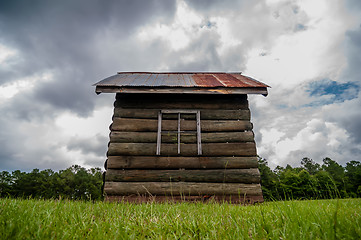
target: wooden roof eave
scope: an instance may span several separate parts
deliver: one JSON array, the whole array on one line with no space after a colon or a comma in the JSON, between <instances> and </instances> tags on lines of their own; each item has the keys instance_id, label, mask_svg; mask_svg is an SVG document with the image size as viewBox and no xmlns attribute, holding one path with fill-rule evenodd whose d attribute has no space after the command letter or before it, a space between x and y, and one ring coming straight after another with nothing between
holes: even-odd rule
<instances>
[{"instance_id":1,"label":"wooden roof eave","mask_svg":"<svg viewBox=\"0 0 361 240\"><path fill-rule=\"evenodd\" d=\"M266 87L238 87L240 88L234 87L230 88L220 87L212 87L214 88L206 87L158 87L154 88L146 87L137 87L131 86L133 87L109 86L96 86L96 91L95 89L96 94L105 93L138 93L151 94L149 93L158 94L262 94L263 96L267 96L268 92Z\"/></svg>"}]
</instances>

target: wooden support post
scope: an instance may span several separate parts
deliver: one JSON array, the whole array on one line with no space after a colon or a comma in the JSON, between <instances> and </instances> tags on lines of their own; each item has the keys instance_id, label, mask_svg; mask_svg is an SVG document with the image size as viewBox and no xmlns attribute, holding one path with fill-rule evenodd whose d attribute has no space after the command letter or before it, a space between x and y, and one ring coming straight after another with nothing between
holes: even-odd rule
<instances>
[{"instance_id":1,"label":"wooden support post","mask_svg":"<svg viewBox=\"0 0 361 240\"><path fill-rule=\"evenodd\" d=\"M181 120L181 114L179 111L178 116L178 154L180 154L180 134Z\"/></svg>"},{"instance_id":2,"label":"wooden support post","mask_svg":"<svg viewBox=\"0 0 361 240\"><path fill-rule=\"evenodd\" d=\"M197 122L197 141L198 155L202 155L201 137L201 133L200 118L200 111L197 111L196 115L198 116L196 116Z\"/></svg>"},{"instance_id":3,"label":"wooden support post","mask_svg":"<svg viewBox=\"0 0 361 240\"><path fill-rule=\"evenodd\" d=\"M158 125L157 140L157 144L156 155L160 155L161 143L161 133L162 125L161 127L162 123L162 114L160 110L158 113Z\"/></svg>"}]
</instances>

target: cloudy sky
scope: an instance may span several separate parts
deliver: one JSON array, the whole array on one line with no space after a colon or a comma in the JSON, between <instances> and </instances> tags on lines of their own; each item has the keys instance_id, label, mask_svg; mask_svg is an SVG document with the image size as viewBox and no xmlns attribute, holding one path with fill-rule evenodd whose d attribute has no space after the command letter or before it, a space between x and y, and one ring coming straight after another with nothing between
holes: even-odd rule
<instances>
[{"instance_id":1,"label":"cloudy sky","mask_svg":"<svg viewBox=\"0 0 361 240\"><path fill-rule=\"evenodd\" d=\"M201 0L127 0L111 1L90 0L78 1L70 0L56 1L36 0L30 1L0 0L0 170L61 169L77 164L86 167L101 167L105 159L114 94L95 95L92 84L114 74L118 71L240 71L271 86L268 97L257 95L249 97L259 155L267 159L271 166L299 165L301 159L307 156L319 163L327 156L343 164L352 160L361 161L361 1L357 0Z\"/></svg>"}]
</instances>

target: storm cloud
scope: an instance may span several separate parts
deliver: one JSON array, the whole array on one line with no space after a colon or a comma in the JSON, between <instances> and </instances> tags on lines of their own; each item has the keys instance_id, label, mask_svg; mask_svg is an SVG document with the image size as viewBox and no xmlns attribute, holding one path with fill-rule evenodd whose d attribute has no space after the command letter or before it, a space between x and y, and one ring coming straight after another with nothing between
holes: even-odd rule
<instances>
[{"instance_id":1,"label":"storm cloud","mask_svg":"<svg viewBox=\"0 0 361 240\"><path fill-rule=\"evenodd\" d=\"M5 170L43 168L61 169L73 164L101 167L104 161L114 98L112 94L95 95L92 84L119 71L241 71L272 86L268 97L251 96L250 100L258 150L259 155L268 159L271 164L298 164L301 158L308 156L319 163L326 155L342 163L352 160L360 160L361 138L360 80L361 18L359 1L293 1L252 1L248 0L206 1L131 0L115 1L17 1L0 1L0 168Z\"/></svg>"}]
</instances>

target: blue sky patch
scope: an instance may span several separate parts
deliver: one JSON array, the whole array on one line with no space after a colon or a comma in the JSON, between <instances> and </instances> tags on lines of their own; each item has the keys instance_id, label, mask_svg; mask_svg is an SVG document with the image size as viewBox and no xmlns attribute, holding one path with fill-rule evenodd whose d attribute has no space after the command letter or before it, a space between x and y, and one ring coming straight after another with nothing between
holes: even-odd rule
<instances>
[{"instance_id":1,"label":"blue sky patch","mask_svg":"<svg viewBox=\"0 0 361 240\"><path fill-rule=\"evenodd\" d=\"M342 102L346 100L350 100L356 98L357 98L360 88L358 84L351 82L343 83L339 83L335 81L328 79L324 79L309 83L308 87L307 92L309 92L310 96L317 97L323 97L324 100L315 105L323 104L322 105L326 104L330 104L336 102ZM310 104L313 105L315 104Z\"/></svg>"},{"instance_id":2,"label":"blue sky patch","mask_svg":"<svg viewBox=\"0 0 361 240\"><path fill-rule=\"evenodd\" d=\"M307 26L306 26L302 24L298 23L298 25L297 23L294 30L297 31L302 31L307 30Z\"/></svg>"}]
</instances>

